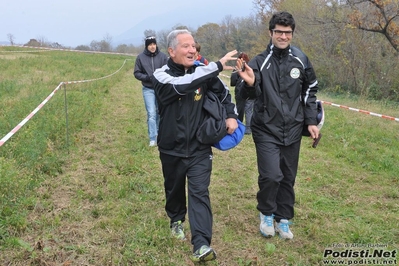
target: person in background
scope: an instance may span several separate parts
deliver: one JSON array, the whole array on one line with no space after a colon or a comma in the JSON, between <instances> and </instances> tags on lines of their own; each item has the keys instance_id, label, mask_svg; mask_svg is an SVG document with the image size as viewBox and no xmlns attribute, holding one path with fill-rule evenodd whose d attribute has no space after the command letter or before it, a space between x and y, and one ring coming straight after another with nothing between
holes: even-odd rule
<instances>
[{"instance_id":1,"label":"person in background","mask_svg":"<svg viewBox=\"0 0 399 266\"><path fill-rule=\"evenodd\" d=\"M135 63L134 71L134 75L136 79L140 80L142 84L142 90L145 106L147 113L147 120L149 140L149 146L156 146L156 140L158 133L159 123L159 119L158 108L154 91L151 79L151 77L156 69L161 67L166 64L168 58L167 55L159 51L156 41L156 38L152 36L145 37L145 47L143 52L137 56Z\"/></svg>"},{"instance_id":2,"label":"person in background","mask_svg":"<svg viewBox=\"0 0 399 266\"><path fill-rule=\"evenodd\" d=\"M193 253L190 257L192 261L197 262L209 261L216 259L216 252L211 247L213 218L209 194L209 189L213 156L211 144L202 144L197 138L197 130L202 122L206 112L203 107L207 92L210 89L219 99L225 108L227 114L226 125L227 133L232 135L238 126L236 110L227 86L217 77L222 70L233 69L233 67L225 65L227 61L235 60L236 51L229 52L217 62L211 62L206 66L198 66L194 64L196 57L196 45L192 34L187 30L172 30L167 37L168 50L170 57L166 65L156 70L153 76L154 89L159 103L160 119L160 125L158 139L158 146L162 168L166 200L165 209L170 221L171 234L176 238L182 240L186 239L183 225L188 211L191 234L191 242L193 246ZM188 202L186 199L186 183Z\"/></svg>"},{"instance_id":3,"label":"person in background","mask_svg":"<svg viewBox=\"0 0 399 266\"><path fill-rule=\"evenodd\" d=\"M196 59L195 64L199 64L201 63L205 65L208 65L209 63L207 59L205 58L200 54L201 46L197 41L195 45L196 49Z\"/></svg>"},{"instance_id":4,"label":"person in background","mask_svg":"<svg viewBox=\"0 0 399 266\"><path fill-rule=\"evenodd\" d=\"M242 98L238 89L239 87L239 83L243 81L236 70L234 70L231 75L230 82L230 86L234 86L235 88L235 101L237 109L238 115L238 119L243 122L244 122L244 114L245 116L245 134L250 135L251 133L251 126L250 128L251 119L253 112L254 99L247 98L247 99ZM249 62L249 58L247 54L242 52L241 52L238 57L239 58L243 58L244 62L248 63Z\"/></svg>"},{"instance_id":5,"label":"person in background","mask_svg":"<svg viewBox=\"0 0 399 266\"><path fill-rule=\"evenodd\" d=\"M293 239L293 234L289 227L290 221L294 216L294 205L295 199L294 186L298 167L299 155L303 128L306 124L312 139L318 138L316 94L318 90L318 84L313 67L306 55L298 48L291 45L295 27L295 20L289 12L278 12L273 15L269 22L269 32L271 40L265 51L255 57L242 69L244 62L241 58L237 60L236 67L240 76L245 81L239 84L242 98L255 97L254 111L251 123L252 135L256 149L258 170L259 174L258 179L257 208L260 213L260 233L266 237L273 237L276 231L282 239Z\"/></svg>"}]
</instances>

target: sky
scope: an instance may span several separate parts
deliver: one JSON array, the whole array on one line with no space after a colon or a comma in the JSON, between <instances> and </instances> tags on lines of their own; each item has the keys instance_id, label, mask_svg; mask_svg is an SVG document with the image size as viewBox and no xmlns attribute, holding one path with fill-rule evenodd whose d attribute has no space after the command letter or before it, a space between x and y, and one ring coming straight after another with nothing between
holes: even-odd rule
<instances>
[{"instance_id":1,"label":"sky","mask_svg":"<svg viewBox=\"0 0 399 266\"><path fill-rule=\"evenodd\" d=\"M230 15L234 17L247 17L253 12L253 0L209 0L195 1L173 0L68 0L61 1L57 0L2 0L0 11L0 43L9 41L8 34L13 35L15 44L25 44L31 39L37 39L52 43L56 42L64 46L73 47L80 45L89 45L92 40L101 41L107 36L114 38L125 33L136 26L138 34L142 35L147 21L153 22L159 20L160 27L170 19L177 20L176 16L167 17L167 13L181 9L182 14L186 15L192 13L192 18L204 20L203 24L210 22L220 23L225 16ZM183 25L189 25L190 21L178 21ZM169 30L169 28L161 28L153 30ZM197 27L201 25L191 25Z\"/></svg>"}]
</instances>

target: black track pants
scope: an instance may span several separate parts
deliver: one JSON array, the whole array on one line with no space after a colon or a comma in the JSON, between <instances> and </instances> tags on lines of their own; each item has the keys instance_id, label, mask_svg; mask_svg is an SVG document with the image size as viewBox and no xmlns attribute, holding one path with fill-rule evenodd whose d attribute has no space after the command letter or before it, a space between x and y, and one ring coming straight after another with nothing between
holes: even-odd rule
<instances>
[{"instance_id":1,"label":"black track pants","mask_svg":"<svg viewBox=\"0 0 399 266\"><path fill-rule=\"evenodd\" d=\"M289 146L283 146L267 142L255 143L257 155L257 160L259 176L258 179L259 190L257 194L257 200L258 202L257 209L265 215L270 215L274 214L277 221L281 219L292 219L294 216L294 206L295 198L294 187L298 166L299 155L301 140Z\"/></svg>"},{"instance_id":2,"label":"black track pants","mask_svg":"<svg viewBox=\"0 0 399 266\"><path fill-rule=\"evenodd\" d=\"M187 211L186 202L186 195L185 186L187 177L188 212L191 234L191 241L194 251L198 249L203 245L210 245L212 237L212 226L213 220L208 188L210 183L210 179L212 167L212 154L209 153L194 157L187 158L172 156L160 152L160 156L164 178L164 183L166 198L165 210L171 222L181 221L185 221L185 216Z\"/></svg>"}]
</instances>

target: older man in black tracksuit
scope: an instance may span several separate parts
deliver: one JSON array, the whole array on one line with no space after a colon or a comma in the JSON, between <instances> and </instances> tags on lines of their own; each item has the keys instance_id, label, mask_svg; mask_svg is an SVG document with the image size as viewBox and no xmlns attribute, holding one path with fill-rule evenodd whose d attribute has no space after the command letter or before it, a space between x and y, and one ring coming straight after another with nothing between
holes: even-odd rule
<instances>
[{"instance_id":1,"label":"older man in black tracksuit","mask_svg":"<svg viewBox=\"0 0 399 266\"><path fill-rule=\"evenodd\" d=\"M203 107L207 90L213 91L225 107L227 114L226 125L227 133L232 134L238 126L235 106L231 101L231 96L226 85L217 76L223 69L233 69L225 65L228 60L234 60L235 50L229 53L217 62L212 62L207 66L194 66L196 50L195 42L190 32L186 30L174 30L168 36L168 50L170 57L166 65L154 72L153 82L159 106L160 118L160 125L158 137L158 146L163 171L166 200L165 210L170 218L172 233L177 239L185 239L182 223L183 224L187 211L189 217L192 243L194 252L190 258L195 262L206 261L216 259L216 252L210 247L212 235L212 214L208 188L212 169L212 149L210 144L203 144L197 138L196 133L205 115ZM188 186L188 211L186 205L186 177Z\"/></svg>"},{"instance_id":2,"label":"older man in black tracksuit","mask_svg":"<svg viewBox=\"0 0 399 266\"><path fill-rule=\"evenodd\" d=\"M318 90L316 75L310 62L304 53L296 47L290 45L295 27L295 21L291 14L284 12L280 12L273 15L269 23L269 32L271 41L266 50L251 60L239 74L246 81L241 83L240 92L243 98L256 97L251 125L252 133L256 148L259 177L258 180L259 190L257 194L257 208L260 212L260 232L266 237L273 237L276 231L283 239L292 239L293 235L289 227L289 220L294 217L294 203L295 199L294 186L298 165L300 147L303 128L306 124L312 138L317 138L319 134L316 118L317 117L316 94ZM243 62L238 59L236 68L241 69Z\"/></svg>"}]
</instances>

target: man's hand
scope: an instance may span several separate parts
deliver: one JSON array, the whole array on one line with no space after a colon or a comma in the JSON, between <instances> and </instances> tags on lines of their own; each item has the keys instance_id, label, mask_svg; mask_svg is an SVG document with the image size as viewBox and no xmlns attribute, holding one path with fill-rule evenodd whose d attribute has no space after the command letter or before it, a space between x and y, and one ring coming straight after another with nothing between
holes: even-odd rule
<instances>
[{"instance_id":1,"label":"man's hand","mask_svg":"<svg viewBox=\"0 0 399 266\"><path fill-rule=\"evenodd\" d=\"M236 119L234 118L227 118L226 121L226 125L227 133L231 135L231 133L232 135L237 128L238 128L238 124Z\"/></svg>"},{"instance_id":2,"label":"man's hand","mask_svg":"<svg viewBox=\"0 0 399 266\"><path fill-rule=\"evenodd\" d=\"M223 57L218 61L222 64L223 68L223 70L233 70L234 68L233 66L229 66L225 64L230 61L234 61L237 60L237 57L233 57L238 53L237 50L232 50L234 51L229 52Z\"/></svg>"},{"instance_id":3,"label":"man's hand","mask_svg":"<svg viewBox=\"0 0 399 266\"><path fill-rule=\"evenodd\" d=\"M313 139L317 139L319 136L319 128L315 125L308 125L308 130L310 134L310 137Z\"/></svg>"},{"instance_id":4,"label":"man's hand","mask_svg":"<svg viewBox=\"0 0 399 266\"><path fill-rule=\"evenodd\" d=\"M236 62L236 69L239 75L249 86L253 86L255 82L255 76L252 68L248 66L248 64L242 58L238 58Z\"/></svg>"}]
</instances>

